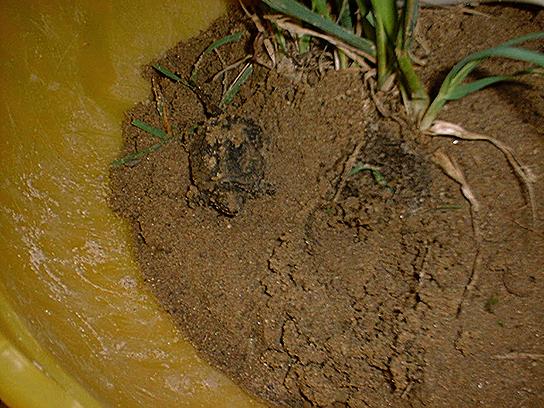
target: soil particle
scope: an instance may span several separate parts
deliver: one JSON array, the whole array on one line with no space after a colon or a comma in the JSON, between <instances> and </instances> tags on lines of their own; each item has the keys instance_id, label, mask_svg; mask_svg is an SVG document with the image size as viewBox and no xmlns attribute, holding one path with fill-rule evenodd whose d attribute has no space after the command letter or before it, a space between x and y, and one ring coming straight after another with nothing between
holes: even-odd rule
<instances>
[{"instance_id":1,"label":"soil particle","mask_svg":"<svg viewBox=\"0 0 544 408\"><path fill-rule=\"evenodd\" d=\"M252 42L247 20L238 13L217 21L207 32L174 48L159 63L188 78L199 55L213 40L241 29L242 42L229 45L199 65L203 98L150 70L145 70L168 104L171 128L183 136L137 163L111 171L112 207L131 222L134 233L134 250L145 277L162 304L202 356L251 393L276 406L361 407L536 407L544 405L543 327L544 279L542 271L544 240L542 221L533 224L520 186L501 153L486 143L458 143L419 134L396 116L382 119L371 100L362 73L352 69L339 71L312 69L312 59L282 64L281 71L258 67L224 114L209 118L209 105L219 105L224 83L210 79L225 66L243 59ZM542 174L544 114L543 78L529 78L521 85L502 85L449 105L441 117L497 138L512 147L535 174ZM456 8L424 11L421 22L419 55L429 52L432 63L420 70L431 87L459 57L514 36L544 29L544 13L535 9L488 7L477 9L485 14L466 14ZM480 226L483 236L480 277L474 290L463 299L476 252L470 210L457 185L429 160L439 146L457 159L482 204ZM148 100L129 111L124 126L125 154L154 144L149 135L129 124L135 118L160 128L165 124L154 103ZM544 187L540 177L535 184L540 221ZM496 73L502 62L483 66ZM401 109L393 101L387 109Z\"/></svg>"}]
</instances>

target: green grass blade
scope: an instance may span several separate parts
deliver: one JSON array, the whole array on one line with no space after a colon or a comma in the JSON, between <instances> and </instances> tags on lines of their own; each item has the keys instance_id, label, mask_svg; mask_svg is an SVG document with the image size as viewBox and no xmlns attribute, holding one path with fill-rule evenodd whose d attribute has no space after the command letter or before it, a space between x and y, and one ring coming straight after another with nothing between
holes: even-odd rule
<instances>
[{"instance_id":1,"label":"green grass blade","mask_svg":"<svg viewBox=\"0 0 544 408\"><path fill-rule=\"evenodd\" d=\"M328 19L330 19L330 14L328 9L327 0L312 0L312 10L315 11L322 16Z\"/></svg>"},{"instance_id":2,"label":"green grass blade","mask_svg":"<svg viewBox=\"0 0 544 408\"><path fill-rule=\"evenodd\" d=\"M310 50L311 36L307 35L303 35L298 37L298 44L299 52L302 56Z\"/></svg>"},{"instance_id":3,"label":"green grass blade","mask_svg":"<svg viewBox=\"0 0 544 408\"><path fill-rule=\"evenodd\" d=\"M394 69L395 58L392 51L395 49L395 45L397 34L397 12L395 0L371 0L372 10L376 26L376 48L378 71L378 87L382 87Z\"/></svg>"},{"instance_id":4,"label":"green grass blade","mask_svg":"<svg viewBox=\"0 0 544 408\"><path fill-rule=\"evenodd\" d=\"M369 7L365 0L356 0L358 10L360 15L363 32L363 36L368 39L375 44L376 38L375 25L375 21L372 13L369 12Z\"/></svg>"},{"instance_id":5,"label":"green grass blade","mask_svg":"<svg viewBox=\"0 0 544 408\"><path fill-rule=\"evenodd\" d=\"M544 32L539 32L537 33L533 33L510 40L496 47L491 48L471 54L463 59L454 66L448 75L448 77L454 77L463 71L465 77L470 73L463 69L470 62L482 61L480 60L491 57L501 57L529 62L534 63L532 64L543 66L544 62L544 54L521 48L511 47L525 41L543 39L544 37Z\"/></svg>"},{"instance_id":6,"label":"green grass blade","mask_svg":"<svg viewBox=\"0 0 544 408\"><path fill-rule=\"evenodd\" d=\"M396 2L395 0L371 0L373 14L375 19L378 23L383 25L386 34L388 39L393 43L396 38L397 28L397 21L398 17L397 13Z\"/></svg>"},{"instance_id":7,"label":"green grass blade","mask_svg":"<svg viewBox=\"0 0 544 408\"><path fill-rule=\"evenodd\" d=\"M115 160L111 163L113 167L120 167L125 165L129 165L134 163L138 160L160 149L165 143L158 143L140 151L129 154L120 159Z\"/></svg>"},{"instance_id":8,"label":"green grass blade","mask_svg":"<svg viewBox=\"0 0 544 408\"><path fill-rule=\"evenodd\" d=\"M137 119L135 119L130 123L134 126L148 133L152 136L162 140L165 140L169 138L168 134L162 130Z\"/></svg>"},{"instance_id":9,"label":"green grass blade","mask_svg":"<svg viewBox=\"0 0 544 408\"><path fill-rule=\"evenodd\" d=\"M309 9L302 4L294 0L263 0L263 2L276 11L298 19L311 25L329 34L362 51L371 57L375 57L375 48L373 43L366 39L359 37L339 26L332 21Z\"/></svg>"},{"instance_id":10,"label":"green grass blade","mask_svg":"<svg viewBox=\"0 0 544 408\"><path fill-rule=\"evenodd\" d=\"M544 53L539 52L522 48L512 47L501 47L494 51L489 53L489 57L502 57L520 61L528 62L541 67L544 67Z\"/></svg>"},{"instance_id":11,"label":"green grass blade","mask_svg":"<svg viewBox=\"0 0 544 408\"><path fill-rule=\"evenodd\" d=\"M494 57L499 57L522 61L527 62L544 67L544 54L534 51L522 48L507 46L499 46L497 47L488 49L470 55L457 64L452 71L453 76L458 76L461 72L465 78L471 71L467 72L462 68L469 63L474 62L480 62L484 59ZM477 66L473 66L474 69Z\"/></svg>"},{"instance_id":12,"label":"green grass blade","mask_svg":"<svg viewBox=\"0 0 544 408\"><path fill-rule=\"evenodd\" d=\"M348 31L353 32L353 23L351 9L350 5L348 0L337 0L336 2L339 10L338 15L338 23Z\"/></svg>"},{"instance_id":13,"label":"green grass blade","mask_svg":"<svg viewBox=\"0 0 544 408\"><path fill-rule=\"evenodd\" d=\"M220 47L230 43L237 42L242 38L243 33L241 32L236 32L234 33L226 36L214 42L204 50L203 54L208 54L212 52L214 50L220 48Z\"/></svg>"},{"instance_id":14,"label":"green grass blade","mask_svg":"<svg viewBox=\"0 0 544 408\"><path fill-rule=\"evenodd\" d=\"M285 37L283 32L276 24L272 23L272 26L274 34L275 39L280 51L286 54L288 53L287 45L287 41Z\"/></svg>"},{"instance_id":15,"label":"green grass blade","mask_svg":"<svg viewBox=\"0 0 544 408\"><path fill-rule=\"evenodd\" d=\"M405 0L402 12L402 30L399 30L399 34L397 46L404 50L411 50L413 42L413 38L415 30L419 16L419 0Z\"/></svg>"},{"instance_id":16,"label":"green grass blade","mask_svg":"<svg viewBox=\"0 0 544 408\"><path fill-rule=\"evenodd\" d=\"M389 50L387 43L387 37L384 25L383 25L378 18L376 21L376 28L375 32L376 36L376 47L377 65L377 69L378 87L381 88L384 84L387 78L391 72L391 60Z\"/></svg>"},{"instance_id":17,"label":"green grass blade","mask_svg":"<svg viewBox=\"0 0 544 408\"><path fill-rule=\"evenodd\" d=\"M530 68L529 69L523 70L510 75L500 75L487 77L476 80L468 83L464 83L457 86L447 95L447 100L456 100L486 87L492 85L496 83L508 81L514 81L520 77L520 76L527 75L534 73L538 73L538 69Z\"/></svg>"},{"instance_id":18,"label":"green grass blade","mask_svg":"<svg viewBox=\"0 0 544 408\"><path fill-rule=\"evenodd\" d=\"M355 166L352 169L348 174L349 178L362 172L370 172L376 184L382 187L389 188L388 183L384 175L377 169L373 167L364 165L359 163Z\"/></svg>"},{"instance_id":19,"label":"green grass blade","mask_svg":"<svg viewBox=\"0 0 544 408\"><path fill-rule=\"evenodd\" d=\"M499 57L527 62L544 68L544 54L523 48L512 46L528 41L544 39L544 32L537 32L518 37L508 41L496 47L491 48L471 54L463 59L455 65L445 78L436 97L425 114L420 124L422 130L429 128L439 112L448 100L459 99L463 93L467 94L478 90L495 83L506 80L511 80L513 76L495 76L474 81L472 85L462 83L472 71L486 58Z\"/></svg>"},{"instance_id":20,"label":"green grass blade","mask_svg":"<svg viewBox=\"0 0 544 408\"><path fill-rule=\"evenodd\" d=\"M468 75L483 61L480 58L475 60L468 61L462 66L458 67L454 75L450 70L450 74L447 75L441 87L441 91L443 89L446 91L454 87L463 82Z\"/></svg>"},{"instance_id":21,"label":"green grass blade","mask_svg":"<svg viewBox=\"0 0 544 408\"><path fill-rule=\"evenodd\" d=\"M395 40L395 54L397 66L400 75L399 80L399 87L404 104L409 116L417 123L420 122L426 111L429 106L430 100L428 93L414 67L409 52L412 46L414 32L419 14L419 0L405 0L402 10L400 24Z\"/></svg>"},{"instance_id":22,"label":"green grass blade","mask_svg":"<svg viewBox=\"0 0 544 408\"><path fill-rule=\"evenodd\" d=\"M152 67L166 77L176 82L180 83L184 86L193 91L194 91L194 86L193 86L188 82L179 76L168 69L157 64L153 64Z\"/></svg>"},{"instance_id":23,"label":"green grass blade","mask_svg":"<svg viewBox=\"0 0 544 408\"><path fill-rule=\"evenodd\" d=\"M220 47L230 43L237 42L242 38L243 32L236 32L226 36L219 39L215 41L206 48L200 55L194 65L192 69L189 81L190 83L195 84L197 80L198 74L198 68L204 56L209 54Z\"/></svg>"},{"instance_id":24,"label":"green grass blade","mask_svg":"<svg viewBox=\"0 0 544 408\"><path fill-rule=\"evenodd\" d=\"M399 50L396 55L398 67L400 74L400 86L403 93L404 102L409 113L413 117L416 122L420 121L428 107L430 102L430 99L426 89L415 70L411 59L407 50Z\"/></svg>"},{"instance_id":25,"label":"green grass blade","mask_svg":"<svg viewBox=\"0 0 544 408\"><path fill-rule=\"evenodd\" d=\"M352 18L350 5L348 0L336 0L338 10L338 16L337 23L348 31L353 32L353 22ZM340 63L340 68L344 69L348 67L349 63L349 59L342 50L338 50L338 55Z\"/></svg>"},{"instance_id":26,"label":"green grass blade","mask_svg":"<svg viewBox=\"0 0 544 408\"><path fill-rule=\"evenodd\" d=\"M524 35L523 35L507 41L501 44L503 46L511 46L520 44L524 42L532 41L542 39L544 38L544 32L535 32Z\"/></svg>"},{"instance_id":27,"label":"green grass blade","mask_svg":"<svg viewBox=\"0 0 544 408\"><path fill-rule=\"evenodd\" d=\"M155 64L151 66L165 76L177 82L181 82L182 80L183 79L168 69L157 64Z\"/></svg>"},{"instance_id":28,"label":"green grass blade","mask_svg":"<svg viewBox=\"0 0 544 408\"><path fill-rule=\"evenodd\" d=\"M243 70L240 74L225 93L221 101L220 106L224 106L230 104L233 100L236 95L240 90L241 86L248 80L253 71L253 64L248 64Z\"/></svg>"},{"instance_id":29,"label":"green grass blade","mask_svg":"<svg viewBox=\"0 0 544 408\"><path fill-rule=\"evenodd\" d=\"M456 100L464 97L472 93L499 82L510 81L514 80L515 76L506 75L502 76L492 76L484 78L468 83L459 85L449 92L447 96L448 101L452 100Z\"/></svg>"},{"instance_id":30,"label":"green grass blade","mask_svg":"<svg viewBox=\"0 0 544 408\"><path fill-rule=\"evenodd\" d=\"M369 12L370 13L367 13L365 21L368 22L375 30L376 22L373 13Z\"/></svg>"},{"instance_id":31,"label":"green grass blade","mask_svg":"<svg viewBox=\"0 0 544 408\"><path fill-rule=\"evenodd\" d=\"M544 54L534 51L521 48L506 46L500 46L488 49L470 55L455 65L445 79L437 95L437 99L449 100L452 93L460 86L466 78L484 59L494 57L500 57L527 62L544 67Z\"/></svg>"}]
</instances>

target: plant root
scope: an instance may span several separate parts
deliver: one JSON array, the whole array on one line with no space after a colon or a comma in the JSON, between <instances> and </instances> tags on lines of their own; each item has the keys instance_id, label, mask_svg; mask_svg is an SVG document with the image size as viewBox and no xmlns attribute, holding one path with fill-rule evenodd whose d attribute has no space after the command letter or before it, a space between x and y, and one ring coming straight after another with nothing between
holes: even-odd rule
<instances>
[{"instance_id":1,"label":"plant root","mask_svg":"<svg viewBox=\"0 0 544 408\"><path fill-rule=\"evenodd\" d=\"M346 184L352 170L355 166L358 157L365 142L364 137L361 137L361 140L357 144L354 149L345 163L342 174L336 189L336 192L333 199L333 203L337 203L344 188Z\"/></svg>"},{"instance_id":2,"label":"plant root","mask_svg":"<svg viewBox=\"0 0 544 408\"><path fill-rule=\"evenodd\" d=\"M433 155L433 160L445 173L449 177L459 184L463 195L470 205L470 212L474 238L476 245L476 250L468 282L465 287L457 308L456 316L459 317L462 311L463 305L467 297L476 285L479 277L481 261L482 237L478 221L480 205L458 164L444 152L439 149Z\"/></svg>"},{"instance_id":3,"label":"plant root","mask_svg":"<svg viewBox=\"0 0 544 408\"><path fill-rule=\"evenodd\" d=\"M500 360L518 360L522 359L539 360L544 360L544 354L529 353L519 352L512 352L501 355L496 355L492 357L493 359Z\"/></svg>"},{"instance_id":4,"label":"plant root","mask_svg":"<svg viewBox=\"0 0 544 408\"><path fill-rule=\"evenodd\" d=\"M356 48L351 46L340 40L333 37L308 28L302 27L301 25L294 21L281 15L268 15L263 17L272 22L281 28L293 34L300 35L309 35L326 41L345 53L348 57L357 63L365 71L371 70L369 65L366 61L375 62L375 58L368 54Z\"/></svg>"},{"instance_id":5,"label":"plant root","mask_svg":"<svg viewBox=\"0 0 544 408\"><path fill-rule=\"evenodd\" d=\"M257 14L251 14L247 9L244 4L242 0L239 0L239 4L246 15L251 19L257 30L258 34L253 42L253 46L255 62L268 68L273 69L276 65L276 48L268 36L267 31L261 21L261 20ZM265 62L263 58L262 59L257 51L262 49L263 47L271 62Z\"/></svg>"},{"instance_id":6,"label":"plant root","mask_svg":"<svg viewBox=\"0 0 544 408\"><path fill-rule=\"evenodd\" d=\"M213 75L213 76L210 81L215 81L225 74L229 71L233 70L244 63L248 60L252 58L252 55L249 54L247 55L241 59L227 66L226 67L224 63L222 60L223 69L220 70L220 71ZM219 53L218 56L220 55Z\"/></svg>"},{"instance_id":7,"label":"plant root","mask_svg":"<svg viewBox=\"0 0 544 408\"><path fill-rule=\"evenodd\" d=\"M464 140L477 141L485 141L490 143L502 152L522 185L522 188L526 195L526 198L531 210L533 224L536 224L537 218L536 203L533 185L535 181L535 177L530 170L519 161L511 148L495 138L473 132L468 131L458 125L445 121L435 120L429 129L430 134L434 136L441 136L452 137Z\"/></svg>"},{"instance_id":8,"label":"plant root","mask_svg":"<svg viewBox=\"0 0 544 408\"><path fill-rule=\"evenodd\" d=\"M166 100L162 93L160 87L153 78L152 81L152 89L154 94L156 106L158 112L163 121L163 125L167 135L171 137L172 135L172 129L168 117L168 105Z\"/></svg>"}]
</instances>

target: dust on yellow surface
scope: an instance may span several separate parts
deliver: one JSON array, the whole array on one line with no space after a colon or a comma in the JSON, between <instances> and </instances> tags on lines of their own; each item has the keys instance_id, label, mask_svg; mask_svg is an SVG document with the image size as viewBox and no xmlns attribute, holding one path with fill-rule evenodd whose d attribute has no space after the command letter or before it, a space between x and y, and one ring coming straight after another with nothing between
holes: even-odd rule
<instances>
[{"instance_id":1,"label":"dust on yellow surface","mask_svg":"<svg viewBox=\"0 0 544 408\"><path fill-rule=\"evenodd\" d=\"M0 172L1 178L0 199L0 333L20 351L37 360L35 366L55 377L57 368L78 382L90 395L106 406L217 407L252 407L258 405L222 375L201 362L189 344L182 339L143 283L130 252L128 230L121 220L112 214L107 205L109 164L118 154L121 144L120 124L124 110L149 96L149 86L140 76L140 67L160 55L182 38L195 33L225 10L221 0L168 0L163 2L122 0L112 2L91 0L10 0L0 3ZM53 358L54 364L37 352L38 344ZM32 335L32 342L23 334L24 329Z\"/></svg>"}]
</instances>

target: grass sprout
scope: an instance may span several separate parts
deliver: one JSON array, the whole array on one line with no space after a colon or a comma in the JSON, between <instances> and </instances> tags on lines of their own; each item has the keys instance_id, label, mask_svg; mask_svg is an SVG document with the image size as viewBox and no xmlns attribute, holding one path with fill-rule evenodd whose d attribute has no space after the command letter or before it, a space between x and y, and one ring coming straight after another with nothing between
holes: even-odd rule
<instances>
[{"instance_id":1,"label":"grass sprout","mask_svg":"<svg viewBox=\"0 0 544 408\"><path fill-rule=\"evenodd\" d=\"M153 64L152 67L165 76L175 81L176 82L181 82L183 81L181 77L180 77L176 74L168 69L159 65L160 64Z\"/></svg>"},{"instance_id":2,"label":"grass sprout","mask_svg":"<svg viewBox=\"0 0 544 408\"><path fill-rule=\"evenodd\" d=\"M236 42L240 41L243 35L243 32L235 32L235 33L225 36L217 40L212 43L202 52L193 66L189 81L191 83L196 83L199 71L199 67L201 64L205 56L225 45Z\"/></svg>"},{"instance_id":3,"label":"grass sprout","mask_svg":"<svg viewBox=\"0 0 544 408\"><path fill-rule=\"evenodd\" d=\"M376 184L382 187L388 187L388 183L385 177L378 168L358 163L350 172L348 176L352 176L362 172L370 172Z\"/></svg>"},{"instance_id":4,"label":"grass sprout","mask_svg":"<svg viewBox=\"0 0 544 408\"><path fill-rule=\"evenodd\" d=\"M141 159L159 150L167 144L176 139L171 133L168 122L163 109L159 109L159 113L163 119L168 132L163 130L138 119L133 120L130 124L142 130L154 138L158 139L161 141L146 148L129 154L112 162L112 167L130 166L135 164ZM181 84L185 86L195 93L202 101L206 100L196 83L198 72L198 67L204 56L227 44L239 41L243 37L243 32L237 32L215 41L206 48L199 57L193 67L189 82L169 69L159 64L153 64L152 67L161 74L173 81ZM225 92L221 101L220 106L224 106L230 104L238 93L241 87L247 80L253 71L253 65L247 62L238 75ZM246 57L240 61L222 70L218 75L222 74L228 70L233 68L250 59ZM154 93L158 104L162 104L161 95ZM196 131L197 126L193 126L189 131L189 135Z\"/></svg>"},{"instance_id":5,"label":"grass sprout","mask_svg":"<svg viewBox=\"0 0 544 408\"><path fill-rule=\"evenodd\" d=\"M157 151L164 146L164 143L157 143L147 148L136 152L134 152L129 154L123 157L124 158L117 159L112 162L112 166L115 167L130 166L135 164L142 158L152 153Z\"/></svg>"},{"instance_id":6,"label":"grass sprout","mask_svg":"<svg viewBox=\"0 0 544 408\"><path fill-rule=\"evenodd\" d=\"M241 86L248 80L251 75L253 71L253 63L247 63L242 69L238 75L226 91L220 103L220 106L225 106L231 103L240 90Z\"/></svg>"},{"instance_id":7,"label":"grass sprout","mask_svg":"<svg viewBox=\"0 0 544 408\"><path fill-rule=\"evenodd\" d=\"M152 67L160 73L166 77L176 82L180 83L192 91L195 91L195 87L192 84L170 70L158 64L153 64Z\"/></svg>"},{"instance_id":8,"label":"grass sprout","mask_svg":"<svg viewBox=\"0 0 544 408\"><path fill-rule=\"evenodd\" d=\"M148 155L157 151L176 138L174 136L170 136L164 131L138 119L135 119L130 123L134 126L144 131L153 137L161 141L141 150L129 154L119 159L114 160L112 163L112 167L130 166L136 164L139 160Z\"/></svg>"},{"instance_id":9,"label":"grass sprout","mask_svg":"<svg viewBox=\"0 0 544 408\"><path fill-rule=\"evenodd\" d=\"M356 166L351 169L349 176L352 176L362 172L369 172L372 176L375 184L385 189L391 193L395 192L394 188L390 186L384 174L377 167L363 164L359 162Z\"/></svg>"},{"instance_id":10,"label":"grass sprout","mask_svg":"<svg viewBox=\"0 0 544 408\"><path fill-rule=\"evenodd\" d=\"M219 48L224 45L235 42L238 42L242 37L243 33L241 32L236 32L234 33L226 36L220 39L215 41L209 46L204 50L203 55L204 55L208 54L214 50Z\"/></svg>"},{"instance_id":11,"label":"grass sprout","mask_svg":"<svg viewBox=\"0 0 544 408\"><path fill-rule=\"evenodd\" d=\"M148 133L152 136L162 140L167 140L169 137L166 132L160 129L150 125L140 120L136 119L130 123L134 126Z\"/></svg>"}]
</instances>

